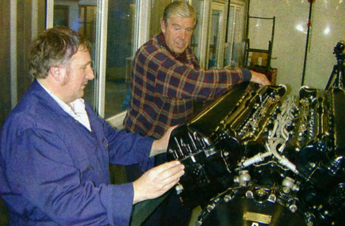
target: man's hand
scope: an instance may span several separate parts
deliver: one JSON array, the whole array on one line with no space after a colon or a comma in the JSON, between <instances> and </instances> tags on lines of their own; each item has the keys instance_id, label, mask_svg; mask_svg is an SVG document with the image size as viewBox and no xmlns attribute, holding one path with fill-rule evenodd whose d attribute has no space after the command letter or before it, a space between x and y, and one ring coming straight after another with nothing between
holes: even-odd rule
<instances>
[{"instance_id":1,"label":"man's hand","mask_svg":"<svg viewBox=\"0 0 345 226\"><path fill-rule=\"evenodd\" d=\"M269 80L267 78L265 74L257 72L250 70L250 71L252 75L251 82L254 82L259 84L260 86L269 85L271 84Z\"/></svg>"},{"instance_id":2,"label":"man's hand","mask_svg":"<svg viewBox=\"0 0 345 226\"><path fill-rule=\"evenodd\" d=\"M175 185L179 181L180 177L184 174L184 165L179 162L175 160L158 166L151 169L143 174L140 178L133 182L134 194L133 204L149 199L153 199L158 197L162 195Z\"/></svg>"}]
</instances>

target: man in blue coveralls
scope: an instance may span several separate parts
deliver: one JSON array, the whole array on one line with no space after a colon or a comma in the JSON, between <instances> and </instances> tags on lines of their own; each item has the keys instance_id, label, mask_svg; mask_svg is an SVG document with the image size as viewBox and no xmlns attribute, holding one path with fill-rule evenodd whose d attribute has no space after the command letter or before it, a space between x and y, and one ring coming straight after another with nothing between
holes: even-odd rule
<instances>
[{"instance_id":1,"label":"man in blue coveralls","mask_svg":"<svg viewBox=\"0 0 345 226\"><path fill-rule=\"evenodd\" d=\"M104 120L98 117L89 104L82 99L87 82L95 78L91 67L90 46L89 42L77 33L66 27L59 26L44 31L32 43L29 54L29 63L30 73L34 80L31 86L21 100L9 115L1 131L0 162L0 193L10 212L10 225L129 225L133 204L160 196L173 187L184 173L183 165L176 161L169 162L153 168L153 156L166 152L171 129L159 140L115 130ZM110 185L109 163L127 165L139 163L145 173L138 179L131 183L116 185Z\"/></svg>"}]
</instances>

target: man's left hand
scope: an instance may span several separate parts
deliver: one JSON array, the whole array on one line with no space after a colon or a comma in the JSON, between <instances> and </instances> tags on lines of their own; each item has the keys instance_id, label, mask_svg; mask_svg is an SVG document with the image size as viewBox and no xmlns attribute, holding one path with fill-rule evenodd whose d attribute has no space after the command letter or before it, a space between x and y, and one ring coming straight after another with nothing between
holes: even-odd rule
<instances>
[{"instance_id":1,"label":"man's left hand","mask_svg":"<svg viewBox=\"0 0 345 226\"><path fill-rule=\"evenodd\" d=\"M265 74L251 70L250 71L252 75L252 77L250 81L253 82L258 83L260 86L269 85L271 84L269 80L267 78Z\"/></svg>"}]
</instances>

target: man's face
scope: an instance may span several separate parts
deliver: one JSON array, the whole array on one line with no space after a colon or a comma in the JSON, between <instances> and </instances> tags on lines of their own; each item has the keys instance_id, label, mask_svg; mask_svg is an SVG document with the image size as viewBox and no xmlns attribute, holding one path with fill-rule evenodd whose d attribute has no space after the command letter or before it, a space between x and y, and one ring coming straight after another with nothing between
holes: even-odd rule
<instances>
[{"instance_id":1,"label":"man's face","mask_svg":"<svg viewBox=\"0 0 345 226\"><path fill-rule=\"evenodd\" d=\"M165 38L165 41L167 45L170 50L171 51L177 54L180 54L184 52L188 46L190 42L192 36L194 25L194 19L191 17L172 17L168 19L168 23L166 24L162 19L161 24L161 28Z\"/></svg>"},{"instance_id":2,"label":"man's face","mask_svg":"<svg viewBox=\"0 0 345 226\"><path fill-rule=\"evenodd\" d=\"M79 48L76 54L74 54L70 62L65 69L65 77L62 86L65 91L64 96L64 100L67 104L79 98L83 97L84 93L84 89L86 86L89 80L93 80L95 77L91 65L91 57L89 52L84 48Z\"/></svg>"}]
</instances>

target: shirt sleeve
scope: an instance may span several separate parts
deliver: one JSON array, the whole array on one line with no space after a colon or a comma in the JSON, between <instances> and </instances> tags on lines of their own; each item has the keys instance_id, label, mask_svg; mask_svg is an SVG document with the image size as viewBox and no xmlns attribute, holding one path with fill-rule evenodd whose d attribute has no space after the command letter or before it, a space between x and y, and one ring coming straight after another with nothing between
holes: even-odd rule
<instances>
[{"instance_id":1,"label":"shirt sleeve","mask_svg":"<svg viewBox=\"0 0 345 226\"><path fill-rule=\"evenodd\" d=\"M88 175L88 171L93 169L87 168L82 172L73 165L73 161L63 141L57 136L48 131L33 129L27 129L12 142L10 154L7 160L6 169L8 182L11 186L13 193L21 197L28 202L23 208L32 213L41 210L51 219L61 225L104 225L108 224L117 225L128 225L132 208L133 196L133 184L115 185L102 184L96 187L93 182L89 181L81 184L81 178Z\"/></svg>"},{"instance_id":2,"label":"shirt sleeve","mask_svg":"<svg viewBox=\"0 0 345 226\"><path fill-rule=\"evenodd\" d=\"M155 91L166 97L181 99L205 100L213 98L223 92L224 90L237 83L245 81L250 81L251 77L250 71L246 69L213 69L205 70L199 67L195 66L195 63L189 62L185 63L175 59L167 50L162 47L153 50L149 48L147 49L143 48L139 54L139 66L138 70L146 68L148 80L150 78L150 74L156 74L155 87ZM189 55L193 54L188 48L187 59L195 59Z\"/></svg>"}]
</instances>

